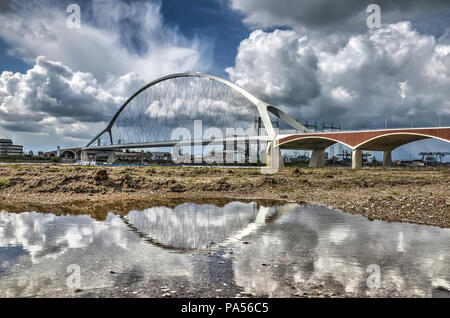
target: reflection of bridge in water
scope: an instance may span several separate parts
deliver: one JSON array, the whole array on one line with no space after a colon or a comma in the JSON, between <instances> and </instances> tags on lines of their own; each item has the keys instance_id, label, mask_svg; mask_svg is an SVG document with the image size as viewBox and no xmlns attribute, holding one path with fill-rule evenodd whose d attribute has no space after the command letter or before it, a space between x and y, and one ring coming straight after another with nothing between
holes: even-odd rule
<instances>
[{"instance_id":1,"label":"reflection of bridge in water","mask_svg":"<svg viewBox=\"0 0 450 318\"><path fill-rule=\"evenodd\" d=\"M143 211L133 211L121 218L128 227L144 240L156 246L172 250L185 251L211 248L240 240L249 234L254 232L266 223L274 220L293 209L294 205L287 205L280 207L264 207L255 202L248 203L232 202L221 208L214 205L201 205L186 203L178 206L173 209L165 207L156 207L147 209Z\"/></svg>"},{"instance_id":2,"label":"reflection of bridge in water","mask_svg":"<svg viewBox=\"0 0 450 318\"><path fill-rule=\"evenodd\" d=\"M277 108L259 99L239 86L217 77L200 74L183 73L166 76L149 83L134 94L120 107L107 126L102 130L82 149L64 149L59 152L62 156L80 158L84 161L91 161L99 151L109 153L108 162L113 163L117 157L116 153L125 149L137 149L171 147L175 156L179 156L183 162L190 162L196 148L201 148L200 154L209 153L207 160L211 163L222 163L243 162L255 163L259 160L266 161L268 166L275 168L283 166L279 149L300 149L313 151L309 167L324 167L324 150L337 142L349 147L353 150L353 168L362 167L362 150L383 151L383 164L386 168L392 165L391 152L398 147L422 139L433 138L450 142L450 127L390 129L362 131L328 132L318 133L310 130L300 123ZM241 153L240 159L235 155ZM50 151L47 155L56 154Z\"/></svg>"}]
</instances>

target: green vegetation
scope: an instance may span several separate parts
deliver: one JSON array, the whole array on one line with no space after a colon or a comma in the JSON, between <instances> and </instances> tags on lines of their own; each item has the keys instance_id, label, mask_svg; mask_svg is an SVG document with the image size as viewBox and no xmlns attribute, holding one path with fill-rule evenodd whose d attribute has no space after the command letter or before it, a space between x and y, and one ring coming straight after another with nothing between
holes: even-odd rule
<instances>
[{"instance_id":1,"label":"green vegetation","mask_svg":"<svg viewBox=\"0 0 450 318\"><path fill-rule=\"evenodd\" d=\"M0 189L7 187L11 184L10 183L9 179L4 178L0 178Z\"/></svg>"},{"instance_id":2,"label":"green vegetation","mask_svg":"<svg viewBox=\"0 0 450 318\"><path fill-rule=\"evenodd\" d=\"M29 156L28 155L24 156L14 156L4 155L0 155L0 162L10 163L21 162L28 162L26 163L34 162L50 162L50 158L45 157Z\"/></svg>"}]
</instances>

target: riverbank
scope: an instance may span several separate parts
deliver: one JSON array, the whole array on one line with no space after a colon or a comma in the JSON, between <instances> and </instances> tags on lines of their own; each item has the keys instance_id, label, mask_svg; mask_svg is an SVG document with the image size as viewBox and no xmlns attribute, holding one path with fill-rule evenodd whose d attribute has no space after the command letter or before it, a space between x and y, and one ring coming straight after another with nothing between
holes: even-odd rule
<instances>
[{"instance_id":1,"label":"riverbank","mask_svg":"<svg viewBox=\"0 0 450 318\"><path fill-rule=\"evenodd\" d=\"M321 204L348 213L361 215L373 220L377 219L392 222L405 222L450 228L450 170L397 168L393 169L374 168L355 170L340 168L312 169L285 168L272 175L262 175L258 169L233 169L166 167L109 167L42 165L2 165L0 169L0 208L13 212L29 210L58 213L62 214L73 211L80 213L94 213L100 219L106 216L107 210L123 210L134 207L140 202L144 205L164 200L177 200L202 201L206 198L215 200L261 198L269 200L287 200L299 203Z\"/></svg>"}]
</instances>

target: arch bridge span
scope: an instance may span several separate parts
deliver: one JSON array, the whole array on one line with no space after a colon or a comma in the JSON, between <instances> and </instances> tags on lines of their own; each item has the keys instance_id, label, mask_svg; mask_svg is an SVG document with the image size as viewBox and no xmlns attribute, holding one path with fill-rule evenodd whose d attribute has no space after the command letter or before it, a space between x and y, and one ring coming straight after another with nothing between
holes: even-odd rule
<instances>
[{"instance_id":1,"label":"arch bridge span","mask_svg":"<svg viewBox=\"0 0 450 318\"><path fill-rule=\"evenodd\" d=\"M317 133L311 131L276 107L262 100L235 84L215 76L196 73L179 73L162 77L149 83L137 91L121 105L113 115L111 121L82 149L81 160L89 160L89 154L106 151L114 155L114 151L133 148L138 149L157 147L223 145L223 153L228 150L237 151L236 145L230 150L226 145L241 142L266 143L267 163L272 167L283 166L279 149L299 149L314 150L310 163L311 167L324 167L324 150L335 143L341 143L351 148L353 152L353 168L361 167L361 150L379 150L385 153L384 166L391 166L391 151L404 144L426 138L435 138L450 142L449 127L433 128L395 129ZM286 128L294 129L293 133L283 134L274 127L281 128L279 121ZM200 130L195 124L201 120Z\"/></svg>"},{"instance_id":2,"label":"arch bridge span","mask_svg":"<svg viewBox=\"0 0 450 318\"><path fill-rule=\"evenodd\" d=\"M262 140L273 139L276 135L270 116L283 120L291 127L300 132L307 132L308 129L280 110L259 99L250 93L235 84L221 78L209 75L196 73L180 73L162 77L147 84L132 95L117 111L105 129L101 131L87 144L85 148L97 148L120 145L124 148L131 147L135 144L154 146L159 147L161 143L170 145L179 141L172 136L174 128L192 128L195 120L201 120L204 129L212 128L236 130L241 129L246 130L254 124L256 118L260 118L263 131ZM108 142L102 144L102 140Z\"/></svg>"}]
</instances>

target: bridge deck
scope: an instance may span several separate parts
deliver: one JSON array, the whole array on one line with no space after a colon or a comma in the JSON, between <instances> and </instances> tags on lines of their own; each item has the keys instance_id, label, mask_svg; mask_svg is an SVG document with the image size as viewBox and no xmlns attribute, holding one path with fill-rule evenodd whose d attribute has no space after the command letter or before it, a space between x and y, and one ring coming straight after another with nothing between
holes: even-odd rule
<instances>
[{"instance_id":1,"label":"bridge deck","mask_svg":"<svg viewBox=\"0 0 450 318\"><path fill-rule=\"evenodd\" d=\"M381 151L390 151L400 146L410 142L428 138L434 138L450 142L450 127L437 127L435 128L415 128L393 129L358 131L330 132L299 134L295 134L279 136L278 142L279 148L292 149L324 149L333 144L338 142L344 144L353 149L359 149Z\"/></svg>"}]
</instances>

